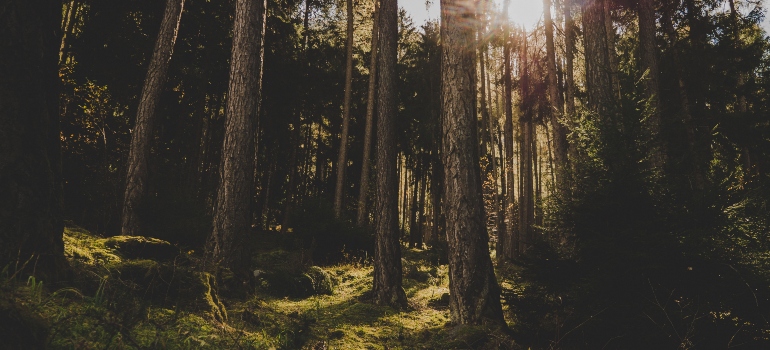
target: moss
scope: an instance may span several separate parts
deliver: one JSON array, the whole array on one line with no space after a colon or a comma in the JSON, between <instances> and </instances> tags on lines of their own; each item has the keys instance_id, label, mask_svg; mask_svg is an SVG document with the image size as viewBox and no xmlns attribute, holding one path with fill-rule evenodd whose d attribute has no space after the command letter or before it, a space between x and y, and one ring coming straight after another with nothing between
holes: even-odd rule
<instances>
[{"instance_id":1,"label":"moss","mask_svg":"<svg viewBox=\"0 0 770 350\"><path fill-rule=\"evenodd\" d=\"M212 318L220 322L225 322L227 319L227 312L224 305L219 298L216 287L216 280L210 273L200 273L199 278L205 289L205 291L202 296L204 301L208 308L204 313Z\"/></svg>"},{"instance_id":2,"label":"moss","mask_svg":"<svg viewBox=\"0 0 770 350\"><path fill-rule=\"evenodd\" d=\"M179 250L169 242L155 238L139 236L114 236L104 240L104 246L113 249L122 256L129 259L151 259L159 261L167 261L171 260L179 254Z\"/></svg>"},{"instance_id":3,"label":"moss","mask_svg":"<svg viewBox=\"0 0 770 350\"><path fill-rule=\"evenodd\" d=\"M330 274L321 268L316 266L311 266L306 273L312 281L313 290L315 294L326 294L330 295L333 294L334 288L334 282Z\"/></svg>"}]
</instances>

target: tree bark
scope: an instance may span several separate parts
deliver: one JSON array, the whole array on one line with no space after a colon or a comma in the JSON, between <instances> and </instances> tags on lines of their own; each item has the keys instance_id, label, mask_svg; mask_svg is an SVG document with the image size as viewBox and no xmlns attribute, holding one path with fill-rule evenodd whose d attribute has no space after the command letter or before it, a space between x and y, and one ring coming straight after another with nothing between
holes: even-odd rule
<instances>
[{"instance_id":1,"label":"tree bark","mask_svg":"<svg viewBox=\"0 0 770 350\"><path fill-rule=\"evenodd\" d=\"M64 257L62 207L61 153L58 107L58 89L60 82L58 75L58 54L62 13L61 0L12 0L5 3L0 14L0 73L0 162L0 267L9 267L11 273L24 270L49 283L63 279L68 263Z\"/></svg>"},{"instance_id":2,"label":"tree bark","mask_svg":"<svg viewBox=\"0 0 770 350\"><path fill-rule=\"evenodd\" d=\"M147 192L148 172L148 165L153 133L153 126L157 109L173 51L184 5L184 0L167 0L166 8L147 73L139 104L134 128L132 132L132 137L127 166L126 185L123 204L121 235L136 236L141 235L142 224L139 209L143 202Z\"/></svg>"},{"instance_id":3,"label":"tree bark","mask_svg":"<svg viewBox=\"0 0 770 350\"><path fill-rule=\"evenodd\" d=\"M492 324L505 325L500 302L500 289L497 283L488 249L489 238L486 230L478 150L475 99L476 44L474 27L471 23L475 18L475 9L470 3L460 0L441 0L442 81L441 85L443 136L443 159L445 175L445 186L444 191L450 276L450 312L452 321L457 324Z\"/></svg>"},{"instance_id":4,"label":"tree bark","mask_svg":"<svg viewBox=\"0 0 770 350\"><path fill-rule=\"evenodd\" d=\"M353 53L353 4L352 0L347 0L347 38L346 47L347 53L346 66L345 89L343 107L343 113L342 132L340 142L340 148L337 163L337 171L334 206L336 218L341 218L342 213L343 201L345 194L345 176L347 165L347 150L350 116L350 110L352 91Z\"/></svg>"},{"instance_id":5,"label":"tree bark","mask_svg":"<svg viewBox=\"0 0 770 350\"><path fill-rule=\"evenodd\" d=\"M576 91L574 76L574 56L575 50L576 32L574 20L572 16L572 10L573 0L564 0L565 32L565 46L566 76L565 80L566 118L570 123L574 123L576 119L575 91ZM569 155L576 159L576 151L575 142L568 142L568 151Z\"/></svg>"},{"instance_id":6,"label":"tree bark","mask_svg":"<svg viewBox=\"0 0 770 350\"><path fill-rule=\"evenodd\" d=\"M530 75L528 63L528 42L526 33L523 32L520 64L521 94L521 99L519 119L519 127L521 134L521 142L519 163L520 167L521 187L519 194L519 221L517 238L513 242L514 249L520 257L530 248L534 219L534 171L533 167L534 149L533 144L535 140L532 113L533 103L530 90Z\"/></svg>"},{"instance_id":7,"label":"tree bark","mask_svg":"<svg viewBox=\"0 0 770 350\"><path fill-rule=\"evenodd\" d=\"M564 102L559 87L556 64L556 57L553 28L554 24L551 15L551 0L543 0L544 8L548 80L548 86L549 98L551 106L551 120L553 135L555 168L556 177L555 181L557 189L561 195L565 195L569 187L569 183L567 178L568 158L568 153L567 130L562 122L564 111Z\"/></svg>"},{"instance_id":8,"label":"tree bark","mask_svg":"<svg viewBox=\"0 0 770 350\"><path fill-rule=\"evenodd\" d=\"M68 40L72 32L75 23L78 17L78 13L80 8L80 1L76 0L71 0L69 5L67 9L67 13L62 28L61 43L59 51L59 64L61 64L65 61L68 44Z\"/></svg>"},{"instance_id":9,"label":"tree bark","mask_svg":"<svg viewBox=\"0 0 770 350\"><path fill-rule=\"evenodd\" d=\"M502 238L498 236L498 244L497 255L499 262L513 258L514 249L511 249L514 236L515 198L514 183L515 185L514 164L514 152L513 117L512 94L512 87L511 36L507 19L504 25L503 80L503 101L505 117L504 124L505 158L504 163L504 167L506 182L505 187L507 187L505 199L505 215L508 220L506 224L506 232L502 233ZM503 15L507 17L510 0L505 0L503 8Z\"/></svg>"},{"instance_id":10,"label":"tree bark","mask_svg":"<svg viewBox=\"0 0 770 350\"><path fill-rule=\"evenodd\" d=\"M585 43L586 80L588 95L588 106L590 111L602 118L612 120L617 110L612 78L613 69L609 56L609 49L607 40L606 25L604 18L604 0L588 0L583 3L584 8L583 23L584 21Z\"/></svg>"},{"instance_id":11,"label":"tree bark","mask_svg":"<svg viewBox=\"0 0 770 350\"><path fill-rule=\"evenodd\" d=\"M654 169L663 170L666 162L666 149L663 142L661 131L662 119L661 114L662 108L660 100L659 73L658 57L657 57L655 13L654 0L639 0L638 6L639 28L639 34L642 68L645 72L645 86L650 108L650 113L648 121L648 126L652 139L652 151L651 164Z\"/></svg>"},{"instance_id":12,"label":"tree bark","mask_svg":"<svg viewBox=\"0 0 770 350\"><path fill-rule=\"evenodd\" d=\"M230 79L226 105L225 134L222 151L222 161L216 208L215 209L213 230L210 241L210 253L214 264L240 274L245 258L242 241L251 229L252 202L255 161L255 127L260 97L260 84L265 26L266 1L236 0L230 68Z\"/></svg>"},{"instance_id":13,"label":"tree bark","mask_svg":"<svg viewBox=\"0 0 770 350\"><path fill-rule=\"evenodd\" d=\"M360 182L360 189L358 201L357 216L357 225L364 226L368 224L368 217L367 204L370 178L372 133L374 124L375 93L377 73L377 65L379 14L379 0L375 0L375 7L373 15L374 19L372 31L370 70L367 103L366 122L365 129L362 168Z\"/></svg>"},{"instance_id":14,"label":"tree bark","mask_svg":"<svg viewBox=\"0 0 770 350\"><path fill-rule=\"evenodd\" d=\"M407 306L406 295L402 287L402 269L398 227L397 200L395 130L395 118L397 113L396 88L397 74L396 70L398 23L398 9L397 0L382 0L380 10L378 64L380 68L378 87L379 103L377 107L377 128L378 132L377 147L377 198L375 212L375 228L376 240L374 266L373 296L376 303L382 305L389 305L401 308Z\"/></svg>"}]
</instances>

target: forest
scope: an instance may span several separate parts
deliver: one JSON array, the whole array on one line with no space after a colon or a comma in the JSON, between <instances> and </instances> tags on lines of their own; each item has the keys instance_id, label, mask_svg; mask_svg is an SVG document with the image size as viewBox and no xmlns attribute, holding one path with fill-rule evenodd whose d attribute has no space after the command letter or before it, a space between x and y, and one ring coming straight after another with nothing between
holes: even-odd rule
<instances>
[{"instance_id":1,"label":"forest","mask_svg":"<svg viewBox=\"0 0 770 350\"><path fill-rule=\"evenodd\" d=\"M1 0L0 5L0 349L770 349L770 45L764 0L527 0L543 7L530 27L510 20L527 2L516 0ZM440 17L419 23L403 6L405 1L440 10Z\"/></svg>"}]
</instances>

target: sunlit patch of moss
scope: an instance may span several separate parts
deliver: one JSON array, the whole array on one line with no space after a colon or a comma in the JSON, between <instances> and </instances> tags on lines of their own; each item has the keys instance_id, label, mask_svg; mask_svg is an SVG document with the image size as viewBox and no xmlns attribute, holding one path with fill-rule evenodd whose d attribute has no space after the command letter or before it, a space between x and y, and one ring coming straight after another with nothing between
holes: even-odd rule
<instances>
[{"instance_id":1,"label":"sunlit patch of moss","mask_svg":"<svg viewBox=\"0 0 770 350\"><path fill-rule=\"evenodd\" d=\"M68 259L91 266L98 265L103 265L118 262L122 260L115 250L104 245L105 240L97 237L91 234L87 231L81 228L75 227L65 227L63 237L65 248L65 255Z\"/></svg>"}]
</instances>

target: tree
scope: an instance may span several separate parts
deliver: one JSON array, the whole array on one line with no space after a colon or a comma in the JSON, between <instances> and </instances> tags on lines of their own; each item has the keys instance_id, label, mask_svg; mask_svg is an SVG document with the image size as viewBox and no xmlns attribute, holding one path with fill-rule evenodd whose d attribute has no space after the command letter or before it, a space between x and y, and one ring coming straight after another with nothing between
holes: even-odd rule
<instances>
[{"instance_id":1,"label":"tree","mask_svg":"<svg viewBox=\"0 0 770 350\"><path fill-rule=\"evenodd\" d=\"M375 93L377 73L378 32L380 16L379 5L379 0L375 0L375 7L373 15L374 21L372 30L371 53L369 80L367 102L366 122L365 129L362 168L360 180L360 188L357 212L357 223L360 227L368 223L367 201L369 188L369 177L371 153L372 134L374 123Z\"/></svg>"},{"instance_id":2,"label":"tree","mask_svg":"<svg viewBox=\"0 0 770 350\"><path fill-rule=\"evenodd\" d=\"M535 201L534 182L535 178L533 165L536 161L536 151L535 146L536 140L534 115L535 99L531 86L531 77L534 76L530 72L527 32L522 32L519 69L521 97L519 119L520 141L519 152L520 156L519 163L520 189L519 193L518 222L518 233L511 243L512 249L518 256L522 256L532 244L533 230L535 223Z\"/></svg>"},{"instance_id":3,"label":"tree","mask_svg":"<svg viewBox=\"0 0 770 350\"><path fill-rule=\"evenodd\" d=\"M210 253L214 264L237 271L243 262L242 241L250 231L252 220L252 205L255 159L255 124L260 96L261 67L263 60L263 49L265 25L266 1L237 0L235 10L235 20L233 26L233 44L231 52L230 79L226 105L225 136L223 142L219 184L214 215L214 223L209 245Z\"/></svg>"},{"instance_id":4,"label":"tree","mask_svg":"<svg viewBox=\"0 0 770 350\"><path fill-rule=\"evenodd\" d=\"M350 116L352 89L353 55L353 37L354 33L353 28L353 0L347 0L347 37L346 46L347 56L346 63L345 92L343 106L343 113L342 132L340 142L340 148L338 156L334 206L336 216L340 219L342 212L343 201L345 194L345 176L347 165L347 150Z\"/></svg>"},{"instance_id":5,"label":"tree","mask_svg":"<svg viewBox=\"0 0 770 350\"><path fill-rule=\"evenodd\" d=\"M458 0L441 0L442 79L441 84L443 139L443 159L445 179L444 190L444 203L450 272L450 311L453 322L460 324L479 324L486 323L505 325L500 302L500 289L497 283L488 249L489 238L486 229L480 172L476 119L475 90L476 53L475 26L468 22L476 18L475 11L470 2Z\"/></svg>"},{"instance_id":6,"label":"tree","mask_svg":"<svg viewBox=\"0 0 770 350\"><path fill-rule=\"evenodd\" d=\"M135 236L141 234L141 225L138 210L141 205L147 190L148 172L148 163L153 133L155 114L166 79L169 64L171 59L184 5L184 0L168 0L150 64L148 69L137 112L135 126L132 133L131 145L127 167L126 185L123 205L121 235Z\"/></svg>"},{"instance_id":7,"label":"tree","mask_svg":"<svg viewBox=\"0 0 770 350\"><path fill-rule=\"evenodd\" d=\"M615 119L610 115L617 112L616 100L617 96L614 92L612 77L614 69L609 56L610 49L607 39L604 4L605 0L589 0L584 2L584 11L583 19L585 35L585 46L586 80L588 95L588 109L602 118Z\"/></svg>"},{"instance_id":8,"label":"tree","mask_svg":"<svg viewBox=\"0 0 770 350\"><path fill-rule=\"evenodd\" d=\"M507 19L504 23L503 38L504 42L503 53L503 86L504 112L505 116L503 129L505 146L504 171L506 182L502 187L507 188L504 204L505 217L507 218L506 231L499 233L498 240L498 247L497 252L499 261L507 260L514 257L514 249L511 249L514 241L514 222L516 201L514 191L515 176L514 175L514 143L512 93L511 48L510 26ZM503 7L503 16L507 17L510 0L505 0Z\"/></svg>"},{"instance_id":9,"label":"tree","mask_svg":"<svg viewBox=\"0 0 770 350\"><path fill-rule=\"evenodd\" d=\"M662 142L661 127L662 123L660 97L659 70L656 41L655 9L653 0L640 0L638 4L640 54L641 66L644 72L645 82L645 88L650 109L650 114L648 123L648 127L653 139L652 162L652 166L657 169L662 169L666 161L666 153Z\"/></svg>"},{"instance_id":10,"label":"tree","mask_svg":"<svg viewBox=\"0 0 770 350\"><path fill-rule=\"evenodd\" d=\"M559 86L557 74L556 57L553 28L554 25L551 14L551 0L543 0L545 24L548 83L548 87L549 99L551 107L551 121L553 133L554 157L556 172L556 186L563 196L568 188L568 182L565 178L567 173L568 163L568 154L567 131L562 121L564 113L564 103L562 94L559 90Z\"/></svg>"},{"instance_id":11,"label":"tree","mask_svg":"<svg viewBox=\"0 0 770 350\"><path fill-rule=\"evenodd\" d=\"M32 272L48 282L63 278L67 263L64 256L62 207L61 151L58 109L58 57L60 40L61 2L44 0L26 1L7 1L0 12L0 34L4 38L0 43L0 104L0 211L0 266L9 267L11 271L24 269Z\"/></svg>"},{"instance_id":12,"label":"tree","mask_svg":"<svg viewBox=\"0 0 770 350\"><path fill-rule=\"evenodd\" d=\"M377 106L377 128L378 132L377 147L377 198L375 212L375 226L376 244L375 248L373 294L375 302L382 305L391 305L397 307L406 307L407 300L402 285L401 247L399 242L396 171L395 126L394 122L397 113L396 88L397 74L396 70L398 29L398 9L397 0L382 0L380 8L378 65L380 69L378 85L379 102Z\"/></svg>"}]
</instances>

